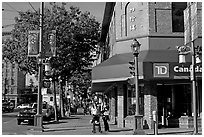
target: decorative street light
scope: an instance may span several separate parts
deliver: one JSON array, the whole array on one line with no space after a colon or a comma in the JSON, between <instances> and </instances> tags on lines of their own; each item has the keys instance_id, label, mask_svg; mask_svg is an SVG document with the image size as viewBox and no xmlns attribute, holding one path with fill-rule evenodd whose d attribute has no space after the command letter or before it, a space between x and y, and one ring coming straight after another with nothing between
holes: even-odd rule
<instances>
[{"instance_id":1,"label":"decorative street light","mask_svg":"<svg viewBox=\"0 0 204 137\"><path fill-rule=\"evenodd\" d=\"M136 132L139 130L137 129L142 129L142 123L143 125L142 118L143 116L139 114L139 92L138 88L139 90L138 81L139 77L138 68L138 57L141 44L136 40L138 39L134 39L132 44L131 45L132 51L134 56L135 64L134 62L135 68L135 92L136 102L135 117L134 132Z\"/></svg>"},{"instance_id":2,"label":"decorative street light","mask_svg":"<svg viewBox=\"0 0 204 137\"><path fill-rule=\"evenodd\" d=\"M139 115L139 100L138 85L138 57L141 44L135 39L134 39L132 44L131 45L132 51L134 56L135 64L135 90L136 104L136 110L135 115Z\"/></svg>"},{"instance_id":3,"label":"decorative street light","mask_svg":"<svg viewBox=\"0 0 204 137\"><path fill-rule=\"evenodd\" d=\"M195 65L200 63L202 62L199 56L202 55L202 47L200 46L195 47L194 42L195 41L191 41L191 48L190 46L186 46L182 45L183 46L178 46L176 47L178 52L179 52L179 63L182 63L180 64L186 63L185 57L187 54L191 54L192 62L191 67L190 78L192 82L192 87L193 103L193 109L194 125L194 134L197 134L198 133L198 129L197 114L197 104L196 100L197 102L196 88L195 71Z\"/></svg>"}]
</instances>

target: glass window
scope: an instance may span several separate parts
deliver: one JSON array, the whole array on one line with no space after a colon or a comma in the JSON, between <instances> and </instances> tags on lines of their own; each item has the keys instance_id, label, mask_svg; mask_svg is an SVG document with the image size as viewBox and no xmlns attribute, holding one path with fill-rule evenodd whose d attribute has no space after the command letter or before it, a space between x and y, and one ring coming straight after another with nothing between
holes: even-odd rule
<instances>
[{"instance_id":1,"label":"glass window","mask_svg":"<svg viewBox=\"0 0 204 137\"><path fill-rule=\"evenodd\" d=\"M127 114L130 115L135 115L136 106L135 102L136 104L135 99L136 99L135 96L135 89L134 87L130 87L132 88L128 90L127 106L128 106L127 110ZM143 94L144 90L144 86L139 86L139 113L143 115L144 115L144 92Z\"/></svg>"},{"instance_id":2,"label":"glass window","mask_svg":"<svg viewBox=\"0 0 204 137\"><path fill-rule=\"evenodd\" d=\"M50 97L50 101L53 101L53 97Z\"/></svg>"},{"instance_id":3,"label":"glass window","mask_svg":"<svg viewBox=\"0 0 204 137\"><path fill-rule=\"evenodd\" d=\"M187 5L187 3L185 2L173 2L172 5L172 31L175 32L184 32L184 15L183 11L186 9Z\"/></svg>"},{"instance_id":4,"label":"glass window","mask_svg":"<svg viewBox=\"0 0 204 137\"><path fill-rule=\"evenodd\" d=\"M16 84L14 83L14 79L12 77L11 81L11 85L12 85Z\"/></svg>"}]
</instances>

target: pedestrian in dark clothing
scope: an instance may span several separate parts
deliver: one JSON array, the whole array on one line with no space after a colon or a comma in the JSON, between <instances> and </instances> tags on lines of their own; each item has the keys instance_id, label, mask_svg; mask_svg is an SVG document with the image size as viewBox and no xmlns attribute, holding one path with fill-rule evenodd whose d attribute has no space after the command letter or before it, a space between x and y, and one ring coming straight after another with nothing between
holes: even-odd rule
<instances>
[{"instance_id":1,"label":"pedestrian in dark clothing","mask_svg":"<svg viewBox=\"0 0 204 137\"><path fill-rule=\"evenodd\" d=\"M103 116L102 117L104 124L105 131L109 131L109 126L108 121L110 120L109 117L109 111L107 106L105 106L103 110Z\"/></svg>"},{"instance_id":2,"label":"pedestrian in dark clothing","mask_svg":"<svg viewBox=\"0 0 204 137\"><path fill-rule=\"evenodd\" d=\"M101 132L100 120L100 116L98 115L93 115L93 122L92 120L93 124L93 131L91 132L96 133L96 126L98 126L98 131Z\"/></svg>"}]
</instances>

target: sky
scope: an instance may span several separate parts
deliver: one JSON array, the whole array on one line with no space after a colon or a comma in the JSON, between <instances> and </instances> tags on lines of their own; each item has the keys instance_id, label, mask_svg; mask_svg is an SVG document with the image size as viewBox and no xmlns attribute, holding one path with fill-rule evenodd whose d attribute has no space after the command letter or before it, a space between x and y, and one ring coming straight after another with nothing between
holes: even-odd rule
<instances>
[{"instance_id":1,"label":"sky","mask_svg":"<svg viewBox=\"0 0 204 137\"><path fill-rule=\"evenodd\" d=\"M14 18L18 16L18 11L25 11L29 10L34 11L39 9L40 7L40 2L5 2L5 1L1 3L2 5L2 9L4 9L2 12L2 26L4 26L4 28L2 28L2 31L8 31L12 30L13 27L14 26L9 24L13 24L15 23ZM91 15L95 16L96 20L101 23L102 23L103 16L105 7L105 1L97 2L89 2L77 1L75 2L66 2L67 3L66 7L74 6L79 7L81 11L88 11L92 14ZM45 1L45 6L48 5L49 5L49 3ZM6 25L11 25L10 26L5 27L5 25ZM64 2L66 1L62 1Z\"/></svg>"}]
</instances>

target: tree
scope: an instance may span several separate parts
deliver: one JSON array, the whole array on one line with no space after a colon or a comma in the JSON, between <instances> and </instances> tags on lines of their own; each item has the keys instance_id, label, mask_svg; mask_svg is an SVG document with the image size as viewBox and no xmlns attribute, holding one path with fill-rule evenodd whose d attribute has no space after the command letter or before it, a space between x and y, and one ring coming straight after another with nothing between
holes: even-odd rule
<instances>
[{"instance_id":1,"label":"tree","mask_svg":"<svg viewBox=\"0 0 204 137\"><path fill-rule=\"evenodd\" d=\"M57 57L51 59L51 65L58 70L59 74L70 74L76 70L80 70L84 67L91 65L92 57L90 53L96 50L96 46L99 35L100 25L95 19L89 12L81 12L79 8L75 7L72 7L68 10L65 9L65 3L62 3L61 7L54 3L50 3L51 8L45 7L44 12L44 23L43 27L44 33L44 39L46 39L46 35L52 30L56 30L57 34L57 39L56 37L57 45ZM37 71L37 67L36 58L27 57L28 32L31 30L39 30L39 9L38 12L34 12L28 11L19 13L19 18L15 18L16 25L12 31L12 39L5 42L3 48L3 55L11 60L18 62L21 68L27 70L28 72L32 72ZM43 45L47 42L44 40Z\"/></svg>"},{"instance_id":2,"label":"tree","mask_svg":"<svg viewBox=\"0 0 204 137\"><path fill-rule=\"evenodd\" d=\"M65 3L58 5L55 3L50 3L50 8L45 6L44 13L44 17L43 28L44 32L43 39L43 47L45 46L47 34L52 30L56 30L57 56L50 59L51 67L55 69L57 75L61 77L63 81L70 79L75 72L83 73L83 68L90 66L92 61L93 61L91 53L95 51L98 38L99 38L100 24L96 21L95 17L90 14L90 12L83 12L77 7L72 6L67 10L65 7ZM28 32L31 30L39 30L39 17L40 10L37 12L33 12L29 10L28 11L19 13L19 17L15 18L16 25L12 31L12 39L5 41L2 49L3 53L3 57L5 57L12 61L16 61L19 65L20 69L32 74L35 73L37 74L37 59L32 57L27 57L28 46Z\"/></svg>"}]
</instances>

